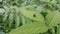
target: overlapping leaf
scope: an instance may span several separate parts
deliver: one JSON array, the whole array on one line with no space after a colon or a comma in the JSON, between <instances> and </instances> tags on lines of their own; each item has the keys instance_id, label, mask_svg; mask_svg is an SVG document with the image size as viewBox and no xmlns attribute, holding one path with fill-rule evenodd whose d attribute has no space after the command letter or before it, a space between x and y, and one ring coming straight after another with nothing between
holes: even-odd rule
<instances>
[{"instance_id":1,"label":"overlapping leaf","mask_svg":"<svg viewBox=\"0 0 60 34\"><path fill-rule=\"evenodd\" d=\"M60 12L56 11L52 11L54 12L51 12L46 16L47 24L48 25L52 27L53 27L57 26L60 22Z\"/></svg>"},{"instance_id":2,"label":"overlapping leaf","mask_svg":"<svg viewBox=\"0 0 60 34\"><path fill-rule=\"evenodd\" d=\"M43 33L47 31L48 29L48 28L44 23L36 22L32 22L34 23L29 23L24 25L19 28L15 29L15 30L10 32L9 34L34 34Z\"/></svg>"},{"instance_id":3,"label":"overlapping leaf","mask_svg":"<svg viewBox=\"0 0 60 34\"><path fill-rule=\"evenodd\" d=\"M15 15L15 20L14 18L15 22L15 24L16 26L15 25L16 28L19 27L20 23L21 18L20 20L20 14L19 9L18 11L16 6L14 7L15 9L15 13L14 11Z\"/></svg>"},{"instance_id":4,"label":"overlapping leaf","mask_svg":"<svg viewBox=\"0 0 60 34\"><path fill-rule=\"evenodd\" d=\"M44 17L39 13L35 12L31 10L27 10L23 9L25 10L21 10L21 13L26 17L32 20L43 22L44 22Z\"/></svg>"}]
</instances>

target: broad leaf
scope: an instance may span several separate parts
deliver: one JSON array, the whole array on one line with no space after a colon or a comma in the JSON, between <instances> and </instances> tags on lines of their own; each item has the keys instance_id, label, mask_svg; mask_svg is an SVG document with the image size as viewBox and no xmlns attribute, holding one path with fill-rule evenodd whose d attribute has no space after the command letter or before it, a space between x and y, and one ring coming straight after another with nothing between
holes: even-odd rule
<instances>
[{"instance_id":1,"label":"broad leaf","mask_svg":"<svg viewBox=\"0 0 60 34\"><path fill-rule=\"evenodd\" d=\"M60 21L60 13L57 11L52 11L54 12L50 12L46 17L47 25L51 26L52 27L57 26L58 23L59 25Z\"/></svg>"},{"instance_id":2,"label":"broad leaf","mask_svg":"<svg viewBox=\"0 0 60 34\"><path fill-rule=\"evenodd\" d=\"M10 32L9 34L32 34L43 33L47 31L48 29L48 28L44 23L36 22L32 22L34 23L30 23L23 25L19 28L15 29L15 30Z\"/></svg>"},{"instance_id":3,"label":"broad leaf","mask_svg":"<svg viewBox=\"0 0 60 34\"><path fill-rule=\"evenodd\" d=\"M35 12L31 10L27 10L27 8L25 11L25 9L20 12L26 17L32 20L43 22L44 22L44 17L39 13Z\"/></svg>"}]
</instances>

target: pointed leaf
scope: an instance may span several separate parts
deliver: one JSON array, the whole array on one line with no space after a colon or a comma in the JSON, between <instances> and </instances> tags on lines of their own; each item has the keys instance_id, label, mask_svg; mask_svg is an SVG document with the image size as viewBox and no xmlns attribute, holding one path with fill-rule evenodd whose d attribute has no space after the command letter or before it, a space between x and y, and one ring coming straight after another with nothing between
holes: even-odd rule
<instances>
[{"instance_id":1,"label":"pointed leaf","mask_svg":"<svg viewBox=\"0 0 60 34\"><path fill-rule=\"evenodd\" d=\"M29 23L24 25L19 28L18 28L15 30L10 32L9 34L31 34L42 33L46 32L48 29L48 27L43 23L36 22L32 23Z\"/></svg>"},{"instance_id":2,"label":"pointed leaf","mask_svg":"<svg viewBox=\"0 0 60 34\"><path fill-rule=\"evenodd\" d=\"M39 13L29 10L22 10L21 13L26 17L32 20L43 22L44 22L44 17Z\"/></svg>"},{"instance_id":3,"label":"pointed leaf","mask_svg":"<svg viewBox=\"0 0 60 34\"><path fill-rule=\"evenodd\" d=\"M52 27L57 26L58 23L59 25L60 21L60 13L57 11L52 11L54 12L50 12L46 17L47 25L51 26Z\"/></svg>"}]
</instances>

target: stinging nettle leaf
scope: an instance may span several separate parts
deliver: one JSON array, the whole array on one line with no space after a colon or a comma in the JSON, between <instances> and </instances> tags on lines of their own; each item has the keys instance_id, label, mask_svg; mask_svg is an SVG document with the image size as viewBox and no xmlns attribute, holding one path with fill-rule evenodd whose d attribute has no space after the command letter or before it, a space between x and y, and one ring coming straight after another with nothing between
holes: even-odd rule
<instances>
[{"instance_id":1,"label":"stinging nettle leaf","mask_svg":"<svg viewBox=\"0 0 60 34\"><path fill-rule=\"evenodd\" d=\"M22 10L21 13L26 17L32 20L43 22L44 22L44 17L39 13L29 10Z\"/></svg>"},{"instance_id":2,"label":"stinging nettle leaf","mask_svg":"<svg viewBox=\"0 0 60 34\"><path fill-rule=\"evenodd\" d=\"M57 26L60 22L60 13L57 11L52 11L54 12L50 12L46 17L47 25L53 27Z\"/></svg>"},{"instance_id":3,"label":"stinging nettle leaf","mask_svg":"<svg viewBox=\"0 0 60 34\"><path fill-rule=\"evenodd\" d=\"M48 29L48 27L43 23L38 23L40 22L36 23L38 22L32 22L34 23L30 23L23 25L19 28L15 29L15 30L10 32L9 34L32 34L43 33L47 31Z\"/></svg>"}]
</instances>

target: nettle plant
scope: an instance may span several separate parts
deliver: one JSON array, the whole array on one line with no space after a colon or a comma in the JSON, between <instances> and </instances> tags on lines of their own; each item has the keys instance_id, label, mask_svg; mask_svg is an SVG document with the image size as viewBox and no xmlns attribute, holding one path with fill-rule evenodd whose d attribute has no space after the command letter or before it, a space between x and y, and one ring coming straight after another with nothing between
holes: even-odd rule
<instances>
[{"instance_id":1,"label":"nettle plant","mask_svg":"<svg viewBox=\"0 0 60 34\"><path fill-rule=\"evenodd\" d=\"M17 11L15 12L15 20L16 20L16 23L15 23L16 24L15 27L17 28L6 34L60 34L60 26L59 25L60 24L60 12L59 11L52 11L52 12L48 12L47 15L45 17L43 16L45 14L39 13L32 10L29 10L29 9L21 9L21 10L19 10L19 12L18 12ZM23 15L24 16L24 18L29 18L24 20L24 19L22 19L22 23L24 24L22 26L18 27L20 22L19 21L20 18L23 18L21 15ZM12 20L13 18L10 18L11 20L10 20L11 21L9 27L10 27L9 29L11 28ZM20 17L18 16L19 14L18 13L20 12ZM13 9L16 10L16 9ZM28 23L28 22L30 22ZM20 8L19 8L20 9ZM11 16L11 15L10 15ZM26 23L26 24L25 24Z\"/></svg>"},{"instance_id":2,"label":"nettle plant","mask_svg":"<svg viewBox=\"0 0 60 34\"><path fill-rule=\"evenodd\" d=\"M0 17L1 15L0 21L1 23L0 22L1 25L0 26L2 26L0 30L6 33L7 34L60 34L60 11L59 13L60 9L60 0L5 0L1 3L1 7L6 11L2 14L0 13L1 14ZM3 8L2 6L3 4Z\"/></svg>"}]
</instances>

